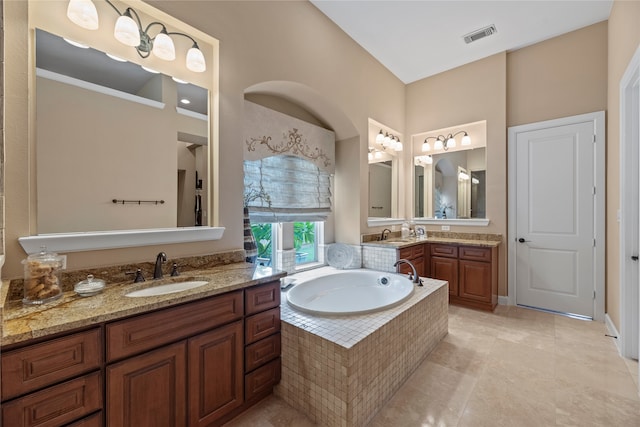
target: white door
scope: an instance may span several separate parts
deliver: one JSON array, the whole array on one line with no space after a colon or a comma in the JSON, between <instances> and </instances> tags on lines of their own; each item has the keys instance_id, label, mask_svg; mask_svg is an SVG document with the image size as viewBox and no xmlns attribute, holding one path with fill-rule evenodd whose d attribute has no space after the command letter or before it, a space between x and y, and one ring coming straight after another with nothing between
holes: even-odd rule
<instances>
[{"instance_id":1,"label":"white door","mask_svg":"<svg viewBox=\"0 0 640 427\"><path fill-rule=\"evenodd\" d=\"M516 133L515 141L516 159L516 233L515 254L516 304L593 318L594 314L595 208L595 136L594 123L589 121L558 126L543 126L539 129Z\"/></svg>"}]
</instances>

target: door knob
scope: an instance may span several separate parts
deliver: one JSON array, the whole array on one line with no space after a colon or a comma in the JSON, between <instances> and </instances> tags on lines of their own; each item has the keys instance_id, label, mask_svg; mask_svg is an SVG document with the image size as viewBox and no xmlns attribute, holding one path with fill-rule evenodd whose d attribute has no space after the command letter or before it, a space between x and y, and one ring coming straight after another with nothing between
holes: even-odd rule
<instances>
[{"instance_id":1,"label":"door knob","mask_svg":"<svg viewBox=\"0 0 640 427\"><path fill-rule=\"evenodd\" d=\"M518 241L519 242L521 243L530 242L529 240L525 240L524 238L519 238Z\"/></svg>"},{"instance_id":2,"label":"door knob","mask_svg":"<svg viewBox=\"0 0 640 427\"><path fill-rule=\"evenodd\" d=\"M631 259L634 261L638 261L639 257L640 256L634 255L630 257L632 258Z\"/></svg>"}]
</instances>

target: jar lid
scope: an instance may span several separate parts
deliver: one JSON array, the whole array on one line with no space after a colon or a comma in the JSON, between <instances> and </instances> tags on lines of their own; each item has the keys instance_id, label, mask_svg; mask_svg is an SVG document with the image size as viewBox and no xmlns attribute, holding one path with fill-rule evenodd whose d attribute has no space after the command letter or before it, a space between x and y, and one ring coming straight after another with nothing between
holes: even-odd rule
<instances>
[{"instance_id":1,"label":"jar lid","mask_svg":"<svg viewBox=\"0 0 640 427\"><path fill-rule=\"evenodd\" d=\"M24 260L21 262L24 264L31 261L37 261L45 263L58 262L62 262L63 258L56 253L52 252L46 252L46 246L41 246L41 250L37 253L31 254Z\"/></svg>"},{"instance_id":2,"label":"jar lid","mask_svg":"<svg viewBox=\"0 0 640 427\"><path fill-rule=\"evenodd\" d=\"M75 292L82 296L89 296L94 295L100 292L104 289L105 285L105 281L101 279L97 279L92 275L88 273L87 279L77 283L74 288Z\"/></svg>"}]
</instances>

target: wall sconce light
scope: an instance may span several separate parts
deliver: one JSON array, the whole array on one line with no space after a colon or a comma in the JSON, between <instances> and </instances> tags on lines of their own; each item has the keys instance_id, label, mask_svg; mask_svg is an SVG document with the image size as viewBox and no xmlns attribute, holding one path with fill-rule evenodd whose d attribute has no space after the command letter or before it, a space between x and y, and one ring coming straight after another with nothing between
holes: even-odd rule
<instances>
[{"instance_id":1,"label":"wall sconce light","mask_svg":"<svg viewBox=\"0 0 640 427\"><path fill-rule=\"evenodd\" d=\"M142 58L147 58L152 53L160 59L171 61L175 59L175 47L171 36L182 36L190 39L193 43L186 56L186 68L194 72L204 72L206 68L206 62L204 56L197 43L191 36L178 32L168 32L164 24L157 21L152 22L144 28L136 11L129 6L122 14L109 0L105 0L119 15L114 28L114 37L123 44L134 47ZM91 0L70 0L67 9L67 16L73 22L83 28L93 30L98 29L98 16L96 8ZM160 30L153 38L148 32L153 26L159 26Z\"/></svg>"},{"instance_id":2,"label":"wall sconce light","mask_svg":"<svg viewBox=\"0 0 640 427\"><path fill-rule=\"evenodd\" d=\"M377 135L375 140L377 144L379 144L385 151L388 147L396 151L403 151L403 145L398 137L388 133L389 132L383 132L382 128Z\"/></svg>"},{"instance_id":3,"label":"wall sconce light","mask_svg":"<svg viewBox=\"0 0 640 427\"><path fill-rule=\"evenodd\" d=\"M451 133L446 136L442 135L439 135L435 137L426 137L423 143L422 148L422 152L430 151L431 147L428 141L430 139L435 139L433 150L439 150L444 149L445 151L456 146L455 136L462 133L464 134L461 141L461 146L467 146L471 144L471 139L466 131L461 131L451 134Z\"/></svg>"}]
</instances>

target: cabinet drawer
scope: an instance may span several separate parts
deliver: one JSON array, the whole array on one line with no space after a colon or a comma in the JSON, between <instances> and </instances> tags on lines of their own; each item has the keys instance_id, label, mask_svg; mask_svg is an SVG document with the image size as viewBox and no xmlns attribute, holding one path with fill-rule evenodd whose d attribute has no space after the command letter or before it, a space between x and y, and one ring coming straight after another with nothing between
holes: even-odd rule
<instances>
[{"instance_id":1,"label":"cabinet drawer","mask_svg":"<svg viewBox=\"0 0 640 427\"><path fill-rule=\"evenodd\" d=\"M459 248L459 258L469 260L476 261L480 261L491 262L491 249L484 247L471 247L463 246Z\"/></svg>"},{"instance_id":2,"label":"cabinet drawer","mask_svg":"<svg viewBox=\"0 0 640 427\"><path fill-rule=\"evenodd\" d=\"M280 282L276 281L265 285L257 286L245 289L245 311L246 315L250 315L256 313L279 306L280 304Z\"/></svg>"},{"instance_id":3,"label":"cabinet drawer","mask_svg":"<svg viewBox=\"0 0 640 427\"><path fill-rule=\"evenodd\" d=\"M279 307L248 317L245 320L245 344L250 344L266 337L280 331L280 308Z\"/></svg>"},{"instance_id":4,"label":"cabinet drawer","mask_svg":"<svg viewBox=\"0 0 640 427\"><path fill-rule=\"evenodd\" d=\"M437 256L454 258L458 258L458 247L453 245L435 244L431 244L431 256Z\"/></svg>"},{"instance_id":5,"label":"cabinet drawer","mask_svg":"<svg viewBox=\"0 0 640 427\"><path fill-rule=\"evenodd\" d=\"M399 249L399 258L413 260L411 259L422 257L424 254L424 244L420 244L412 246L405 248Z\"/></svg>"},{"instance_id":6,"label":"cabinet drawer","mask_svg":"<svg viewBox=\"0 0 640 427\"><path fill-rule=\"evenodd\" d=\"M242 291L235 291L208 299L173 308L166 309L153 313L125 320L107 324L106 333L107 361L113 361L157 347L204 331L241 318L243 314L243 304Z\"/></svg>"},{"instance_id":7,"label":"cabinet drawer","mask_svg":"<svg viewBox=\"0 0 640 427\"><path fill-rule=\"evenodd\" d=\"M3 353L2 358L1 376L2 380L2 400L15 397L60 381L65 380L99 367L102 360L101 330L97 328L84 332L78 333Z\"/></svg>"},{"instance_id":8,"label":"cabinet drawer","mask_svg":"<svg viewBox=\"0 0 640 427\"><path fill-rule=\"evenodd\" d=\"M279 383L281 374L281 360L279 358L259 368L245 376L245 401L247 402L262 395L269 393L275 385Z\"/></svg>"},{"instance_id":9,"label":"cabinet drawer","mask_svg":"<svg viewBox=\"0 0 640 427\"><path fill-rule=\"evenodd\" d=\"M265 338L246 347L245 352L245 372L249 372L280 356L281 352L281 335L278 333L269 337Z\"/></svg>"},{"instance_id":10,"label":"cabinet drawer","mask_svg":"<svg viewBox=\"0 0 640 427\"><path fill-rule=\"evenodd\" d=\"M4 426L21 427L35 426L42 427L59 426L72 422L101 409L102 396L100 380L100 373L96 372L28 395L10 402L2 404L2 421Z\"/></svg>"}]
</instances>

